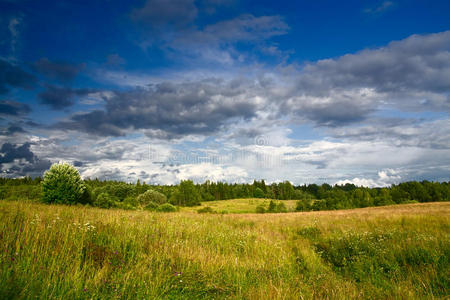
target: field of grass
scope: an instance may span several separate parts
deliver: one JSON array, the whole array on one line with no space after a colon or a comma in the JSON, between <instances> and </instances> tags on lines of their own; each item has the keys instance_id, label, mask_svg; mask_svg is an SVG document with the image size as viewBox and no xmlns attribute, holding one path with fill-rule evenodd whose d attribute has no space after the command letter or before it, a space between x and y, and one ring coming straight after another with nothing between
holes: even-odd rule
<instances>
[{"instance_id":1,"label":"field of grass","mask_svg":"<svg viewBox=\"0 0 450 300\"><path fill-rule=\"evenodd\" d=\"M450 293L449 259L450 255L450 203L427 203L337 211L273 214L194 214L189 212L163 213L98 209L86 207L44 205L26 202L13 202L1 201L0 209L0 299L130 299L308 299L315 298L352 299L396 298L400 299L447 298Z\"/></svg>"},{"instance_id":2,"label":"field of grass","mask_svg":"<svg viewBox=\"0 0 450 300\"><path fill-rule=\"evenodd\" d=\"M215 212L220 213L255 213L257 205L264 205L265 208L267 208L271 200L269 199L251 198L247 199L234 199L226 200L210 201L202 202L202 206L188 207L182 207L180 211L187 212L196 212L200 209L206 207L211 207ZM295 209L297 200L273 200L277 203L282 202L287 206L288 211L294 211Z\"/></svg>"}]
</instances>

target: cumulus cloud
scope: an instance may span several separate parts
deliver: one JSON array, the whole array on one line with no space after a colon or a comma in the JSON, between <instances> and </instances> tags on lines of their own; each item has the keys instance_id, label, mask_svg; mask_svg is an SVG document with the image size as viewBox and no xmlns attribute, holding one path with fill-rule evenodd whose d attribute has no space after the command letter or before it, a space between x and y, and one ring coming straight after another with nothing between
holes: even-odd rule
<instances>
[{"instance_id":1,"label":"cumulus cloud","mask_svg":"<svg viewBox=\"0 0 450 300\"><path fill-rule=\"evenodd\" d=\"M107 99L105 109L72 115L69 120L60 122L56 127L71 130L77 130L101 136L117 136L124 135L131 130L144 130L147 135L162 138L176 138L191 134L209 135L216 132L233 119L251 119L260 106L264 104L262 99L256 94L252 94L252 90L259 88L257 84L234 81L230 82L213 79L195 82L188 82L176 84L168 82L152 85L147 89L136 89L125 92L115 92L111 98Z\"/></svg>"},{"instance_id":2,"label":"cumulus cloud","mask_svg":"<svg viewBox=\"0 0 450 300\"><path fill-rule=\"evenodd\" d=\"M320 125L332 126L341 125L363 121L373 112L382 107L394 107L401 110L424 111L449 111L450 105L448 94L450 90L450 31L426 35L413 35L403 40L391 42L387 46L376 49L364 50L355 54L349 54L333 59L327 59L305 65L298 75L297 79L283 105L283 112L293 111L299 116L313 121Z\"/></svg>"},{"instance_id":3,"label":"cumulus cloud","mask_svg":"<svg viewBox=\"0 0 450 300\"><path fill-rule=\"evenodd\" d=\"M50 167L51 163L48 159L41 159L34 154L30 149L31 143L27 143L20 145L8 143L4 143L0 149L0 170L3 176L9 177L26 176L41 176L43 172Z\"/></svg>"},{"instance_id":4,"label":"cumulus cloud","mask_svg":"<svg viewBox=\"0 0 450 300\"><path fill-rule=\"evenodd\" d=\"M377 172L378 177L374 179L368 178L354 178L350 180L348 179L344 180L340 180L334 183L338 185L353 184L357 186L372 187L386 187L400 182L401 178L395 170L391 169L388 169Z\"/></svg>"},{"instance_id":5,"label":"cumulus cloud","mask_svg":"<svg viewBox=\"0 0 450 300\"><path fill-rule=\"evenodd\" d=\"M82 88L80 89L75 89L67 87L62 87L51 85L46 85L46 89L37 95L41 103L49 106L55 110L61 110L74 105L74 101L76 97L80 97L88 95L97 91L93 89Z\"/></svg>"}]
</instances>

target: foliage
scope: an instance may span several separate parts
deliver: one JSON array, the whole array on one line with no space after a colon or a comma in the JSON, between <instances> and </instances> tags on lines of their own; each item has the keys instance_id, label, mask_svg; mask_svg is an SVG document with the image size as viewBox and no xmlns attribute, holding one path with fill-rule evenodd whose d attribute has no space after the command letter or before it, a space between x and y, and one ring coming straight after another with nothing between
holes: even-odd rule
<instances>
[{"instance_id":1,"label":"foliage","mask_svg":"<svg viewBox=\"0 0 450 300\"><path fill-rule=\"evenodd\" d=\"M252 184L233 184L207 181L201 184L195 184L191 181L183 181L177 185L158 186L139 182L135 184L113 181L101 181L97 179L89 179L84 181L86 188L80 201L82 203L95 203L97 196L102 193L106 193L116 202L116 206L142 208L146 205L137 203L132 199L138 197L150 190L157 192L165 196L171 204L179 206L192 206L199 205L200 201L207 201L226 200L239 198L252 200L255 194L262 199L267 198L275 200L290 199L298 200L297 211L326 210L344 209L397 204L419 202L450 201L450 184L446 182L405 182L391 187L377 188L358 187L352 184L338 185L332 186L328 184L318 185L314 184L294 186L288 181L278 183L266 184L263 180L259 181L255 180ZM0 199L11 200L30 200L35 201L42 198L41 178L25 178L16 179L0 178ZM226 208L232 212L235 208ZM255 206L249 211L255 211Z\"/></svg>"},{"instance_id":2,"label":"foliage","mask_svg":"<svg viewBox=\"0 0 450 300\"><path fill-rule=\"evenodd\" d=\"M200 209L197 210L198 213L216 213L211 207L207 206L205 207L204 207Z\"/></svg>"},{"instance_id":3,"label":"foliage","mask_svg":"<svg viewBox=\"0 0 450 300\"><path fill-rule=\"evenodd\" d=\"M144 208L145 210L154 211L158 208L159 205L157 203L153 202L149 202Z\"/></svg>"},{"instance_id":4,"label":"foliage","mask_svg":"<svg viewBox=\"0 0 450 300\"><path fill-rule=\"evenodd\" d=\"M43 202L47 203L68 204L72 204L81 203L88 200L85 194L86 187L77 169L71 165L66 163L62 163L58 164L53 164L48 171L45 172L42 184L43 193L42 198Z\"/></svg>"},{"instance_id":5,"label":"foliage","mask_svg":"<svg viewBox=\"0 0 450 300\"><path fill-rule=\"evenodd\" d=\"M160 205L156 208L156 211L161 212L176 212L177 210L177 208L171 204L169 203L165 203Z\"/></svg>"},{"instance_id":6,"label":"foliage","mask_svg":"<svg viewBox=\"0 0 450 300\"><path fill-rule=\"evenodd\" d=\"M170 200L171 203L175 205L182 206L193 206L200 205L201 199L200 193L199 193L194 184L191 180L183 180L185 181L181 181L177 189L174 193Z\"/></svg>"},{"instance_id":7,"label":"foliage","mask_svg":"<svg viewBox=\"0 0 450 300\"><path fill-rule=\"evenodd\" d=\"M114 200L109 194L105 193L102 193L96 197L96 199L93 204L98 207L103 208L108 208L115 207L117 202L118 201L114 201Z\"/></svg>"},{"instance_id":8,"label":"foliage","mask_svg":"<svg viewBox=\"0 0 450 300\"><path fill-rule=\"evenodd\" d=\"M262 205L258 205L256 208L256 213L265 213L266 211L265 206L261 204Z\"/></svg>"},{"instance_id":9,"label":"foliage","mask_svg":"<svg viewBox=\"0 0 450 300\"><path fill-rule=\"evenodd\" d=\"M258 187L258 188L255 189L254 193L254 197L257 198L264 198L265 196L264 191L262 189Z\"/></svg>"},{"instance_id":10,"label":"foliage","mask_svg":"<svg viewBox=\"0 0 450 300\"><path fill-rule=\"evenodd\" d=\"M143 207L146 206L151 202L153 202L158 204L162 204L167 202L167 199L165 195L157 191L150 189L145 192L137 197L137 201L139 205Z\"/></svg>"}]
</instances>

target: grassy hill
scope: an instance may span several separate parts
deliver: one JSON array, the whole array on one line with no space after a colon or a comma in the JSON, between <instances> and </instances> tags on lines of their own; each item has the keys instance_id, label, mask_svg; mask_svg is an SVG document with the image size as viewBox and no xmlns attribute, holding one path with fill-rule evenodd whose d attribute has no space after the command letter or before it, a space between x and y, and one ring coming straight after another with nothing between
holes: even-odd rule
<instances>
[{"instance_id":1,"label":"grassy hill","mask_svg":"<svg viewBox=\"0 0 450 300\"><path fill-rule=\"evenodd\" d=\"M188 212L196 212L200 209L206 207L211 207L215 212L220 213L255 213L257 205L262 205L267 208L271 200L272 199L249 198L251 199L234 199L226 200L210 201L202 202L201 206L189 207L181 207L181 211ZM295 210L297 200L274 200L276 203L283 202L286 206L289 212Z\"/></svg>"},{"instance_id":2,"label":"grassy hill","mask_svg":"<svg viewBox=\"0 0 450 300\"><path fill-rule=\"evenodd\" d=\"M200 214L187 212L163 213L99 209L86 207L42 205L24 202L0 201L0 298L85 299L284 299L321 298L361 299L386 298L444 298L449 296L450 216L450 203L429 203L334 211L274 214ZM238 212L256 205L244 199L241 207L232 210Z\"/></svg>"}]
</instances>

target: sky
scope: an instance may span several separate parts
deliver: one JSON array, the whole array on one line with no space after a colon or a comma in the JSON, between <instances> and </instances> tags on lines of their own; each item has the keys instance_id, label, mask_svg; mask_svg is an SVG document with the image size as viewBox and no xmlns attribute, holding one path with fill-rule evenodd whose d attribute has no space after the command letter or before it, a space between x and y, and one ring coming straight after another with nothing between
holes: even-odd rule
<instances>
[{"instance_id":1,"label":"sky","mask_svg":"<svg viewBox=\"0 0 450 300\"><path fill-rule=\"evenodd\" d=\"M140 180L152 184L177 184L180 180L242 182L264 179L268 182L290 181L294 184L326 183L337 184L352 183L365 186L385 186L409 180L450 181L450 1L397 0L389 1L324 1L152 0L126 1L103 0L79 1L0 0L0 173L2 177L42 176L52 163L68 162L77 167L83 177L134 182Z\"/></svg>"}]
</instances>

